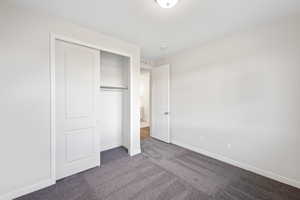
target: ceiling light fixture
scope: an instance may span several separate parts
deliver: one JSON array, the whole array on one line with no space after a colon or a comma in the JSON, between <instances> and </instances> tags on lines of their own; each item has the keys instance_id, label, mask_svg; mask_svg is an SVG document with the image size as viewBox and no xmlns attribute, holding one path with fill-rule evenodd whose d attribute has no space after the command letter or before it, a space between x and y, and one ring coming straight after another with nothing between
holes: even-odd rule
<instances>
[{"instance_id":1,"label":"ceiling light fixture","mask_svg":"<svg viewBox=\"0 0 300 200\"><path fill-rule=\"evenodd\" d=\"M178 3L178 0L156 0L157 3L163 8L170 8L174 6Z\"/></svg>"}]
</instances>

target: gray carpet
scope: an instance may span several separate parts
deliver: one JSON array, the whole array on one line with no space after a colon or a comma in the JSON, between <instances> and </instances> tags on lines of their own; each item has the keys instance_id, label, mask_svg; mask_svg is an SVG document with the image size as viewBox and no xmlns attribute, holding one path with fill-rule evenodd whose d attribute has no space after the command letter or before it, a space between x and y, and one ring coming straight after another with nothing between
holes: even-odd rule
<instances>
[{"instance_id":1,"label":"gray carpet","mask_svg":"<svg viewBox=\"0 0 300 200\"><path fill-rule=\"evenodd\" d=\"M235 200L300 200L300 190L232 166L196 153L190 151L174 145L166 144L150 138L142 141L142 154L132 157L127 156L124 149L120 148L108 151L102 153L102 167L92 169L82 173L74 175L60 181L55 185L20 198L19 200Z\"/></svg>"},{"instance_id":2,"label":"gray carpet","mask_svg":"<svg viewBox=\"0 0 300 200\"><path fill-rule=\"evenodd\" d=\"M101 152L101 164L104 165L105 165L111 162L127 157L129 157L128 153L126 148L122 147L117 147L119 148L113 148L115 149L108 150Z\"/></svg>"}]
</instances>

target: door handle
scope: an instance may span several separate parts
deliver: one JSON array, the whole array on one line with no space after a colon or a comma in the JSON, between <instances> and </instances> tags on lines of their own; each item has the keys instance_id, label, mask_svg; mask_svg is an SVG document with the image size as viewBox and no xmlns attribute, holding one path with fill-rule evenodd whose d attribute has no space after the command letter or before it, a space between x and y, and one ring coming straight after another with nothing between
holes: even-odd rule
<instances>
[{"instance_id":1,"label":"door handle","mask_svg":"<svg viewBox=\"0 0 300 200\"><path fill-rule=\"evenodd\" d=\"M169 115L169 112L164 112L164 115Z\"/></svg>"}]
</instances>

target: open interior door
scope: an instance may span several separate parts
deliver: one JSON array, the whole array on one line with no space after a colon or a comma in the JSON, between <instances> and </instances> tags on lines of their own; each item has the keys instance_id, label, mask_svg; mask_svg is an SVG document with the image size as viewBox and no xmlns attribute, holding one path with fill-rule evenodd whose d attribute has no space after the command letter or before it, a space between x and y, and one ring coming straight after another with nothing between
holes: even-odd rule
<instances>
[{"instance_id":1,"label":"open interior door","mask_svg":"<svg viewBox=\"0 0 300 200\"><path fill-rule=\"evenodd\" d=\"M165 65L161 66L152 68L152 89L151 98L152 110L151 131L151 135L152 137L167 143L170 143L170 65Z\"/></svg>"}]
</instances>

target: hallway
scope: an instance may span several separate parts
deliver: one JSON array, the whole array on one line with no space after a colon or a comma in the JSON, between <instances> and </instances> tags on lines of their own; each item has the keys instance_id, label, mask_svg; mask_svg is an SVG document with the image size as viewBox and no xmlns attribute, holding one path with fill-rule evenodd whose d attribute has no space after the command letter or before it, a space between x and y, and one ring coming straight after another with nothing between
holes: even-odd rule
<instances>
[{"instance_id":1,"label":"hallway","mask_svg":"<svg viewBox=\"0 0 300 200\"><path fill-rule=\"evenodd\" d=\"M150 127L145 127L147 128L141 128L140 131L140 139L143 140L150 137Z\"/></svg>"}]
</instances>

